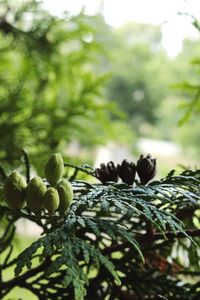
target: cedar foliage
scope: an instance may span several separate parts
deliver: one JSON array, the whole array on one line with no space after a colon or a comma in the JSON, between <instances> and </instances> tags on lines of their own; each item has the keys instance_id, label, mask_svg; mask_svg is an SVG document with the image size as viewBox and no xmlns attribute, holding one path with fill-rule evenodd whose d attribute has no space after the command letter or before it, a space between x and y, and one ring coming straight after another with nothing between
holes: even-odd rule
<instances>
[{"instance_id":1,"label":"cedar foliage","mask_svg":"<svg viewBox=\"0 0 200 300\"><path fill-rule=\"evenodd\" d=\"M8 208L2 200L0 204L0 216L3 226L0 232L0 254L2 258L0 265L0 298L5 300L7 294L16 286L30 290L39 299L73 299L77 300L88 299L174 299L199 299L200 285L199 245L200 228L199 224L200 182L200 170L187 170L176 176L174 170L161 180L155 180L143 186L137 178L132 186L122 182L109 182L101 183L94 179L96 171L87 165L75 166L69 163L65 163L66 168L74 171L70 178L74 191L74 201L64 216L55 215L51 216L44 215L36 216L29 211L26 207L20 212L15 213ZM43 234L17 257L13 258L12 253L15 246L14 242L16 223L21 217L36 223L43 229ZM16 269L13 278L8 281L4 280L4 272L12 266ZM30 166L27 154L23 152L25 158L27 182L30 178ZM87 174L88 180L81 180L79 176L81 172ZM2 180L7 175L1 168Z\"/></svg>"}]
</instances>

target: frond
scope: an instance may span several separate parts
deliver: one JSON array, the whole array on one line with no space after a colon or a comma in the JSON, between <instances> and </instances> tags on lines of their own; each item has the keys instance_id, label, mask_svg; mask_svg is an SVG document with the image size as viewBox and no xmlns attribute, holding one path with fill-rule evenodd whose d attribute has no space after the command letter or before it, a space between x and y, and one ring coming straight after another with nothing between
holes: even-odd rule
<instances>
[{"instance_id":1,"label":"frond","mask_svg":"<svg viewBox=\"0 0 200 300\"><path fill-rule=\"evenodd\" d=\"M187 207L197 209L200 203L199 184L199 172L186 171L179 176L169 176L162 180L153 182L147 186L137 185L131 187L127 185L112 183L108 185L89 184L83 181L74 181L73 185L75 193L74 201L63 221L57 223L48 230L45 235L20 254L15 272L16 276L23 272L23 268L34 269L32 263L36 254L41 253L41 263L48 261L44 276L56 284L56 278L60 279L58 286L63 295L68 295L69 288L74 287L74 299L79 300L84 299L87 288L90 284L90 274L94 272L100 275L103 270L112 276L116 285L121 285L122 280L119 266L112 256L118 250L124 258L129 254L137 264L145 265L147 259L146 248L148 243L155 247L155 243L167 241L170 236L178 240L180 236L190 240L190 244L196 249L197 243L187 232L183 222L176 217ZM46 289L46 295L51 296ZM41 282L41 294L43 291Z\"/></svg>"}]
</instances>

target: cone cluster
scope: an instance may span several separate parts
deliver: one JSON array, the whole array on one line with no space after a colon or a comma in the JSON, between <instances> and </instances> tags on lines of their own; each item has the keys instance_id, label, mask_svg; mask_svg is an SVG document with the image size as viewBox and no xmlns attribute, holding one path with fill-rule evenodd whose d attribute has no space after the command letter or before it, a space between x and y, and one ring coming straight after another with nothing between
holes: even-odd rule
<instances>
[{"instance_id":1,"label":"cone cluster","mask_svg":"<svg viewBox=\"0 0 200 300\"><path fill-rule=\"evenodd\" d=\"M19 211L26 206L29 210L37 215L40 215L42 211L47 210L49 215L53 215L57 210L60 214L64 214L70 205L73 199L73 190L72 186L69 181L63 178L64 168L64 164L63 159L60 153L54 153L48 160L45 165L45 176L49 184L45 184L45 182L38 176L33 177L27 185L25 178L18 172L14 171L7 177L5 182L4 187L5 200L9 208L15 211Z\"/></svg>"},{"instance_id":2,"label":"cone cluster","mask_svg":"<svg viewBox=\"0 0 200 300\"><path fill-rule=\"evenodd\" d=\"M121 164L116 165L111 161L106 164L101 164L100 167L95 169L95 176L104 184L105 184L110 181L114 182L118 182L119 178L125 183L129 185L131 185L135 182L136 173L140 179L140 184L144 184L148 183L151 179L153 179L156 173L156 159L152 158L150 154L149 154L145 157L141 155L136 164L133 162L128 162L127 160L123 160Z\"/></svg>"}]
</instances>

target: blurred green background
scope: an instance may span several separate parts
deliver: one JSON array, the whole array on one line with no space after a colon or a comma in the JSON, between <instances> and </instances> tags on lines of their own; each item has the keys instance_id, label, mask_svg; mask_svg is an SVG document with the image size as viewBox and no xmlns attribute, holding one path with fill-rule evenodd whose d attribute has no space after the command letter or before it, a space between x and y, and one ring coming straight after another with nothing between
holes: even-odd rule
<instances>
[{"instance_id":1,"label":"blurred green background","mask_svg":"<svg viewBox=\"0 0 200 300\"><path fill-rule=\"evenodd\" d=\"M52 152L61 152L66 160L77 163L97 163L105 161L110 158L116 160L127 154L127 158L136 158L139 154L148 152L157 157L160 165L159 175L163 175L171 169L179 166L196 167L199 160L200 134L199 114L200 110L200 82L199 78L200 64L200 39L185 39L181 50L175 57L170 57L162 45L162 35L161 26L157 25L129 22L117 29L106 23L101 5L96 14L88 15L83 10L75 15L65 12L58 16L45 9L42 1L22 1L0 0L0 163L8 169L18 166L22 148L26 149L37 172L42 176L44 162ZM198 32L200 27L197 19L190 17L190 23ZM112 152L119 153L118 158L112 156Z\"/></svg>"}]
</instances>

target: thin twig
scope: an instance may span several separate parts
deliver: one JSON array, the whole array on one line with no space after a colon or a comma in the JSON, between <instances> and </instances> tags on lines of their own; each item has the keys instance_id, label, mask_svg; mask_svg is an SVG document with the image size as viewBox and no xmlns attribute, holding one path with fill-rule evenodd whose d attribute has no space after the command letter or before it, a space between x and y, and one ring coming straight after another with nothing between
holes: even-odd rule
<instances>
[{"instance_id":1,"label":"thin twig","mask_svg":"<svg viewBox=\"0 0 200 300\"><path fill-rule=\"evenodd\" d=\"M13 251L13 245L12 244L9 246L10 248L5 258L3 263L2 267L3 269L5 265L6 265L10 258Z\"/></svg>"},{"instance_id":2,"label":"thin twig","mask_svg":"<svg viewBox=\"0 0 200 300\"><path fill-rule=\"evenodd\" d=\"M94 176L95 178L94 170L90 171L87 170L89 169L88 166L83 166L85 165L81 166L77 166L73 164L69 163L64 163L64 167L65 166L71 167L77 170L78 171L80 171L85 173L91 176Z\"/></svg>"},{"instance_id":3,"label":"thin twig","mask_svg":"<svg viewBox=\"0 0 200 300\"><path fill-rule=\"evenodd\" d=\"M0 174L3 180L4 182L7 176L3 167L1 165L0 168Z\"/></svg>"},{"instance_id":4,"label":"thin twig","mask_svg":"<svg viewBox=\"0 0 200 300\"><path fill-rule=\"evenodd\" d=\"M30 163L29 158L27 153L23 148L22 151L22 157L23 155L26 171L26 178L27 184L30 180Z\"/></svg>"}]
</instances>

